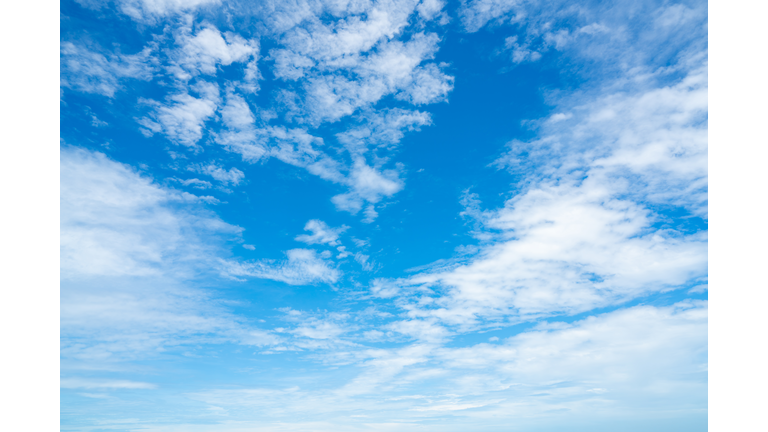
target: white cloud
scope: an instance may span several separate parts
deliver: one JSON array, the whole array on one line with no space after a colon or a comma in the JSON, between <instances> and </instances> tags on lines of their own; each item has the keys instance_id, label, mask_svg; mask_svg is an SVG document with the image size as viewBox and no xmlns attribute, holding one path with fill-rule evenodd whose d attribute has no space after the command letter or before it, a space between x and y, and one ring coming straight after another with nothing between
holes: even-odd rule
<instances>
[{"instance_id":1,"label":"white cloud","mask_svg":"<svg viewBox=\"0 0 768 432\"><path fill-rule=\"evenodd\" d=\"M338 246L337 249L339 252L339 253L336 257L337 259L341 259L346 258L346 257L351 255L352 254L348 251L347 251L345 246Z\"/></svg>"},{"instance_id":2,"label":"white cloud","mask_svg":"<svg viewBox=\"0 0 768 432\"><path fill-rule=\"evenodd\" d=\"M444 272L422 274L411 278L409 283L430 285L437 284L446 287L445 295L435 300L426 314L439 317L454 324L467 324L478 318L501 318L507 316L533 316L552 313L578 313L620 302L652 292L681 286L690 280L707 275L707 252L706 235L688 235L652 230L647 210L631 202L615 199L588 179L582 187L563 185L537 188L510 201L505 208L493 214L487 222L489 226L503 230L496 243L484 248L472 262Z\"/></svg>"},{"instance_id":3,"label":"white cloud","mask_svg":"<svg viewBox=\"0 0 768 432\"><path fill-rule=\"evenodd\" d=\"M513 63L536 60L552 49L566 53L570 58L586 62L579 72L592 78L583 85L589 87L599 80L595 77L630 77L652 72L674 62L681 51L691 50L698 51L706 50L707 14L706 3L672 4L660 1L616 3L612 8L603 8L599 2L582 2L578 4L562 1L475 0L464 3L459 11L465 30L473 33L487 27L505 26L519 34L507 38L504 49L510 52Z\"/></svg>"},{"instance_id":4,"label":"white cloud","mask_svg":"<svg viewBox=\"0 0 768 432\"><path fill-rule=\"evenodd\" d=\"M435 319L424 320L418 319L408 319L389 323L384 328L391 331L404 335L417 341L427 343L437 343L446 342L451 333Z\"/></svg>"},{"instance_id":5,"label":"white cloud","mask_svg":"<svg viewBox=\"0 0 768 432\"><path fill-rule=\"evenodd\" d=\"M453 85L453 78L443 74L435 64L420 65L423 61L432 57L437 50L439 40L435 34L416 33L406 42L394 40L383 43L372 53L364 57L334 60L327 60L319 70L308 77L304 86L305 95L301 104L293 107L293 116L314 125L329 121L333 122L352 114L360 108L368 107L387 95L396 93L398 98L416 104L433 103L443 101ZM337 70L346 70L354 73L353 79L333 73Z\"/></svg>"},{"instance_id":6,"label":"white cloud","mask_svg":"<svg viewBox=\"0 0 768 432\"><path fill-rule=\"evenodd\" d=\"M304 228L305 231L310 231L312 235L303 234L296 237L295 240L309 244L327 244L331 246L335 246L339 245L338 239L340 234L345 231L348 227L344 226L337 228L330 228L325 222L314 219L309 221L308 221Z\"/></svg>"},{"instance_id":7,"label":"white cloud","mask_svg":"<svg viewBox=\"0 0 768 432\"><path fill-rule=\"evenodd\" d=\"M149 383L124 380L100 380L76 378L69 378L60 380L60 387L68 389L153 389L157 388L157 385Z\"/></svg>"},{"instance_id":8,"label":"white cloud","mask_svg":"<svg viewBox=\"0 0 768 432\"><path fill-rule=\"evenodd\" d=\"M336 205L337 209L347 211L354 214L361 210L365 201L373 204L378 203L382 198L391 196L401 190L404 186L402 181L399 177L398 172L394 170L389 170L379 171L374 168L367 165L362 158L358 158L355 162L351 173L346 182L351 188L350 192L332 197L332 202ZM369 218L375 215L375 211Z\"/></svg>"},{"instance_id":9,"label":"white cloud","mask_svg":"<svg viewBox=\"0 0 768 432\"><path fill-rule=\"evenodd\" d=\"M61 42L61 86L84 92L101 94L112 98L121 87L121 81L129 79L151 80L155 63L152 57L153 47L149 46L140 52L132 55L112 54L106 56L100 53L91 51L82 45L76 45L71 42Z\"/></svg>"},{"instance_id":10,"label":"white cloud","mask_svg":"<svg viewBox=\"0 0 768 432\"><path fill-rule=\"evenodd\" d=\"M159 18L178 13L191 11L203 6L220 4L220 0L118 0L117 2L121 11L136 20L141 21L153 21Z\"/></svg>"},{"instance_id":11,"label":"white cloud","mask_svg":"<svg viewBox=\"0 0 768 432\"><path fill-rule=\"evenodd\" d=\"M222 120L227 129L219 131L215 136L215 141L230 151L240 154L244 160L253 163L257 162L263 157L268 157L268 130L261 129L256 127L256 119L248 104L243 97L230 92L226 97L226 103L220 110Z\"/></svg>"},{"instance_id":12,"label":"white cloud","mask_svg":"<svg viewBox=\"0 0 768 432\"><path fill-rule=\"evenodd\" d=\"M169 96L165 104L150 99L144 102L153 108L149 115L139 120L139 124L145 128L141 131L149 136L155 133L163 133L171 142L194 148L203 135L203 126L206 120L213 116L219 101L219 94L218 87L214 84L206 82L200 82L192 88L199 94L198 99L186 93L177 94Z\"/></svg>"},{"instance_id":13,"label":"white cloud","mask_svg":"<svg viewBox=\"0 0 768 432\"><path fill-rule=\"evenodd\" d=\"M512 36L505 39L505 49L512 51L512 61L515 63L520 63L528 61L535 62L541 58L541 53L529 49L529 44L525 43L522 46L518 41L518 36Z\"/></svg>"},{"instance_id":14,"label":"white cloud","mask_svg":"<svg viewBox=\"0 0 768 432\"><path fill-rule=\"evenodd\" d=\"M481 224L476 236L481 242L479 250L468 257L457 257L449 267L440 263L407 279L373 283L371 293L383 298L391 297L413 317L436 320L468 329L494 322L516 322L554 314L574 314L619 303L655 292L681 288L707 278L707 231L689 233L660 225L665 216L652 206L661 205L689 212L693 217L707 217L707 98L706 67L695 66L677 82L661 87L642 88L634 92L610 92L598 96L585 94L575 101L565 101L558 111L570 113L557 118L557 122L542 120L536 123L540 137L529 143L511 142L511 150L495 163L525 178L519 191L499 210L483 211L471 202L465 214Z\"/></svg>"},{"instance_id":15,"label":"white cloud","mask_svg":"<svg viewBox=\"0 0 768 432\"><path fill-rule=\"evenodd\" d=\"M307 429L307 425L296 420L296 415L343 417L351 431L366 426L403 430L430 427L442 430L495 430L501 420L513 419L525 428L545 425L550 430L561 430L574 421L588 421L590 425L606 421L614 422L616 410L631 410L647 418L666 419L671 408L691 417L706 407L707 333L707 302L683 302L667 307L639 306L603 314L570 323L549 323L520 333L493 344L482 343L458 348L433 343L445 340L446 331L434 323L399 321L392 326L421 341L407 346L387 349L363 349L335 344L326 360L341 367L353 361L348 372L356 372L357 376L332 388L286 388L214 389L194 393L192 399L227 410L231 420L250 420L256 410L265 422L288 428ZM301 337L319 342L344 335L343 327L335 320L319 319L291 310L289 315L302 331L291 331ZM312 430L339 430L338 420L326 424L312 426ZM453 415L448 419L424 414L451 410ZM385 333L376 330L366 332L370 338L381 339ZM400 419L397 425L386 425L394 418ZM350 420L349 412L355 412L357 416Z\"/></svg>"},{"instance_id":16,"label":"white cloud","mask_svg":"<svg viewBox=\"0 0 768 432\"><path fill-rule=\"evenodd\" d=\"M290 332L295 335L312 339L322 339L320 340L334 339L344 333L348 332L351 329L343 327L339 324L328 320L318 320L314 319L302 323L302 324Z\"/></svg>"},{"instance_id":17,"label":"white cloud","mask_svg":"<svg viewBox=\"0 0 768 432\"><path fill-rule=\"evenodd\" d=\"M403 90L396 95L397 99L403 100L418 105L428 104L447 101L447 96L453 88L454 78L442 72L437 65L431 63L418 68L413 71L411 80L403 86Z\"/></svg>"},{"instance_id":18,"label":"white cloud","mask_svg":"<svg viewBox=\"0 0 768 432\"><path fill-rule=\"evenodd\" d=\"M180 345L214 341L261 345L272 343L277 339L268 333L251 328L230 313L209 293L196 287L195 282L212 276L218 265L217 257L224 255L225 240L239 238L241 229L224 222L182 193L162 187L127 166L109 159L103 154L65 146L61 151L61 334L62 371L65 375L73 367L104 368L113 363L152 356Z\"/></svg>"},{"instance_id":19,"label":"white cloud","mask_svg":"<svg viewBox=\"0 0 768 432\"><path fill-rule=\"evenodd\" d=\"M440 41L436 34L422 31L424 21L440 17L443 1L395 1L328 4L300 2L296 5L268 4L254 7L254 13L273 18L263 20L276 31L270 36L277 40L277 47L269 53L268 60L274 60L274 75L283 80L298 80L297 85L277 89L278 111L251 107L243 94L257 90L261 75L258 69L259 43L257 38L247 39L232 33L222 32L205 21L195 28L189 16L167 32L175 37L175 47L164 51L166 70L176 78L176 87L183 90L167 97L165 101L143 100L152 110L138 121L145 136L161 132L171 141L200 151L199 142L207 131L213 140L228 150L242 155L244 161L254 163L272 157L301 168L326 180L348 187L349 191L333 197L338 209L355 213L365 209L365 222L372 222L377 216L375 204L401 190L404 185L400 177L401 167L386 169L390 156L381 153L393 150L406 132L431 123L429 113L398 108L374 110L373 106L387 95L417 105L444 101L453 86L453 78L440 71L443 66L431 63ZM337 135L339 143L347 148L348 154L324 150L330 146L309 129L361 112L357 119L359 126ZM219 77L220 67L245 62L244 81L230 81L224 92L222 105L217 84L201 80L205 76ZM268 123L278 114L311 128L275 126ZM225 128L208 132L207 124L218 113ZM158 16L170 11L165 3L158 3L153 13ZM195 6L178 3L174 10ZM328 12L337 18L330 21L324 18ZM403 31L416 25L414 33ZM417 14L422 21L410 22ZM144 16L138 8L134 16Z\"/></svg>"},{"instance_id":20,"label":"white cloud","mask_svg":"<svg viewBox=\"0 0 768 432\"><path fill-rule=\"evenodd\" d=\"M632 190L624 190L633 197L660 203L675 203L698 215L706 215L707 161L707 95L708 89L706 65L698 63L680 79L668 85L631 92L608 90L607 94L591 95L567 102L568 115L555 116L540 125L540 139L528 143L514 142L510 144L510 151L497 161L497 165L518 172L525 163L541 164L548 167L541 171L547 176L558 175L576 167L612 182L618 181L618 176L634 175Z\"/></svg>"},{"instance_id":21,"label":"white cloud","mask_svg":"<svg viewBox=\"0 0 768 432\"><path fill-rule=\"evenodd\" d=\"M233 277L251 277L276 280L293 285L303 285L321 282L328 283L335 283L340 276L340 271L332 267L330 263L319 257L316 251L307 249L293 249L286 252L288 259L283 261L266 260L251 262L222 261L224 274Z\"/></svg>"},{"instance_id":22,"label":"white cloud","mask_svg":"<svg viewBox=\"0 0 768 432\"><path fill-rule=\"evenodd\" d=\"M186 186L189 186L200 189L206 189L212 187L212 185L210 182L202 180L196 178L183 180L174 178L173 180L178 182Z\"/></svg>"},{"instance_id":23,"label":"white cloud","mask_svg":"<svg viewBox=\"0 0 768 432\"><path fill-rule=\"evenodd\" d=\"M205 261L217 243L212 236L220 234L237 235L242 229L227 224L201 209L179 207L188 199L180 193L157 186L150 179L141 176L128 167L108 159L105 155L74 148L64 148L61 152L61 253L62 277L92 276L126 276L159 275L171 271L187 272L183 267L174 268L175 264L197 260ZM190 241L199 237L200 241Z\"/></svg>"},{"instance_id":24,"label":"white cloud","mask_svg":"<svg viewBox=\"0 0 768 432\"><path fill-rule=\"evenodd\" d=\"M225 185L238 185L245 177L244 173L238 169L233 167L227 170L213 163L206 165L194 165L187 168L192 171L208 175Z\"/></svg>"},{"instance_id":25,"label":"white cloud","mask_svg":"<svg viewBox=\"0 0 768 432\"><path fill-rule=\"evenodd\" d=\"M177 44L181 47L173 53L174 65L171 69L178 79L187 80L199 74L212 75L217 75L217 65L225 66L239 62L252 61L254 66L248 67L255 67L255 62L258 58L259 45L257 40L247 40L240 36L229 32L222 33L214 27L208 26L201 29L193 37L190 28L182 27L177 38ZM257 80L258 69L250 72L252 74L251 81Z\"/></svg>"},{"instance_id":26,"label":"white cloud","mask_svg":"<svg viewBox=\"0 0 768 432\"><path fill-rule=\"evenodd\" d=\"M363 154L372 148L382 148L387 149L395 147L404 136L404 130L412 131L417 130L422 126L431 125L431 117L429 113L418 111L409 111L398 108L365 113L361 118L359 126L351 128L337 135L338 141L343 144L350 154L355 156Z\"/></svg>"},{"instance_id":27,"label":"white cloud","mask_svg":"<svg viewBox=\"0 0 768 432\"><path fill-rule=\"evenodd\" d=\"M436 356L442 360L444 367L489 372L487 378L502 383L530 386L533 391L550 383L562 383L563 387L579 388L586 393L610 393L615 400L630 399L640 394L647 404L654 397L674 399L675 394L687 393L690 385L706 389L707 349L707 303L703 301L686 301L667 307L639 306L591 317L569 324L561 323L545 324L507 339L501 344L483 344L462 348L440 348ZM701 400L707 399L705 393L694 398ZM477 383L463 390L469 392ZM582 393L581 398L591 398L586 394Z\"/></svg>"},{"instance_id":28,"label":"white cloud","mask_svg":"<svg viewBox=\"0 0 768 432\"><path fill-rule=\"evenodd\" d=\"M365 271L370 271L374 270L375 266L374 262L369 262L370 256L359 252L354 255L355 262L358 262Z\"/></svg>"}]
</instances>

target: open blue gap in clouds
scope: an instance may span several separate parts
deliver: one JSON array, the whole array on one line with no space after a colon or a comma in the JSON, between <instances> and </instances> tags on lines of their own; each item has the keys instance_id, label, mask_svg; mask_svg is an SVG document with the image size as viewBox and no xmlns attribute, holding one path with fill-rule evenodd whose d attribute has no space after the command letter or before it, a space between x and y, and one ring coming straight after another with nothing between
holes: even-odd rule
<instances>
[{"instance_id":1,"label":"open blue gap in clouds","mask_svg":"<svg viewBox=\"0 0 768 432\"><path fill-rule=\"evenodd\" d=\"M707 416L707 11L705 2L518 2L514 1L267 2L84 0L61 3L62 230L61 430L276 430L704 430Z\"/></svg>"}]
</instances>

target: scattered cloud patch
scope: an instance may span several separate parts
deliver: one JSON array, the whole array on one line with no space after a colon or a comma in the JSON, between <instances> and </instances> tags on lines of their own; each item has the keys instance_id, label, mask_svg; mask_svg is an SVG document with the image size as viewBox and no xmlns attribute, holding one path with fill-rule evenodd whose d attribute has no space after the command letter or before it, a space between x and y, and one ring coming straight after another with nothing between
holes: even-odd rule
<instances>
[{"instance_id":1,"label":"scattered cloud patch","mask_svg":"<svg viewBox=\"0 0 768 432\"><path fill-rule=\"evenodd\" d=\"M295 240L309 244L327 244L330 246L335 246L339 245L339 235L349 228L344 226L337 228L330 228L325 222L315 219L308 221L304 228L305 231L310 231L311 234L302 234L296 237ZM343 252L343 245L339 250Z\"/></svg>"},{"instance_id":2,"label":"scattered cloud patch","mask_svg":"<svg viewBox=\"0 0 768 432\"><path fill-rule=\"evenodd\" d=\"M335 283L340 276L340 271L333 267L330 263L319 256L316 251L308 249L293 249L286 252L287 260L281 261L266 260L251 262L223 261L223 274L234 277L251 277L276 280L292 285L306 285L320 282L327 283Z\"/></svg>"}]
</instances>

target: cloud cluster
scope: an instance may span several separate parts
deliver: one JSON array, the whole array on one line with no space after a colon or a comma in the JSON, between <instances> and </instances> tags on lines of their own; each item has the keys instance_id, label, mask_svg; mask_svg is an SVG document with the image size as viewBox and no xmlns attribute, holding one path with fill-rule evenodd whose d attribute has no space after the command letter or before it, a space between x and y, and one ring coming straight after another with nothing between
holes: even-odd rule
<instances>
[{"instance_id":1,"label":"cloud cluster","mask_svg":"<svg viewBox=\"0 0 768 432\"><path fill-rule=\"evenodd\" d=\"M160 187L127 166L110 160L103 154L75 148L63 148L61 152L61 269L63 278L89 276L136 276L174 274L190 274L194 262L210 262L209 257L221 243L217 236L238 236L242 229L228 224L196 205L200 197Z\"/></svg>"},{"instance_id":2,"label":"cloud cluster","mask_svg":"<svg viewBox=\"0 0 768 432\"><path fill-rule=\"evenodd\" d=\"M219 65L228 66L234 63L247 63L244 76L251 85L257 84L258 73L256 68L259 51L259 45L257 40L247 40L241 36L230 32L221 33L218 29L212 26L205 26L199 29L193 34L193 29L189 26L182 26L175 37L178 48L169 52L170 61L169 70L180 80L188 80L197 75L204 75L215 76Z\"/></svg>"},{"instance_id":3,"label":"cloud cluster","mask_svg":"<svg viewBox=\"0 0 768 432\"><path fill-rule=\"evenodd\" d=\"M377 215L375 205L404 187L400 167L385 167L404 133L432 123L429 113L401 107L445 101L453 85L453 78L441 71L442 66L430 61L438 50L439 36L424 30L425 24L441 15L442 3L404 0L340 4L306 3L306 9L275 5L262 8L259 13L274 18L265 36L275 40L276 46L261 59L259 38L246 38L234 33L220 30L205 21L196 25L191 17L181 18L178 25L170 25L155 44L166 44L166 49L155 49L157 55L130 61L146 69L151 64L175 84L163 101L140 99L146 113L136 119L145 135L163 134L169 141L199 152L206 136L251 163L275 158L349 189L332 199L338 209L356 214L364 208L365 221L371 222ZM247 97L259 89L259 62L271 62L277 98L273 107L254 107ZM349 129L336 134L337 143L345 152L326 150L337 145L316 135L315 128L355 115ZM102 91L113 95L124 72L117 66L103 67L89 74L106 79ZM243 79L229 80L225 89L216 82L223 68L236 66ZM74 51L70 43L63 52L72 57L73 69L86 67L87 55ZM182 10L197 4L158 4L151 13L159 16L171 10ZM80 83L68 84L80 90L97 91L80 78ZM278 116L289 122L277 126L272 121ZM332 22L322 18L330 11L337 17ZM101 60L89 63L118 64ZM209 128L217 121L222 129ZM144 16L139 12L131 12L134 17Z\"/></svg>"},{"instance_id":4,"label":"cloud cluster","mask_svg":"<svg viewBox=\"0 0 768 432\"><path fill-rule=\"evenodd\" d=\"M613 48L621 47L637 68L616 79L606 74L582 91L560 98L551 116L528 123L538 136L529 142L513 141L493 166L510 171L520 178L513 195L501 209L482 211L475 195L465 196L465 215L479 224L476 236L480 243L476 254L455 258L448 267L441 264L406 279L374 281L370 293L381 298L393 298L409 319L441 324L466 331L480 326L513 323L558 314L576 314L655 293L699 285L707 278L707 229L672 224L665 211L682 212L706 225L707 207L707 60L700 44L684 37L674 42L675 61L660 69L638 53L647 49L639 41L668 41L670 34L652 34L669 19L683 26L694 26L700 17L685 5L647 4L649 27L631 27L635 39L615 39L610 42ZM583 20L607 23L625 21L626 5L606 11L588 2L571 9L534 2L478 1L466 4L462 10L465 29L476 32L488 23L521 25L528 34L545 31L563 36L571 23L547 28L546 19L564 19L576 14ZM567 53L580 58L604 45L605 41L589 40ZM598 35L604 28L590 23L581 33ZM507 39L507 45L519 43L515 36ZM554 45L566 43L545 35ZM536 18L522 21L530 11Z\"/></svg>"},{"instance_id":5,"label":"cloud cluster","mask_svg":"<svg viewBox=\"0 0 768 432\"><path fill-rule=\"evenodd\" d=\"M346 293L344 300L370 302L367 309L335 311L280 309L282 324L263 331L232 312L227 303L199 286L260 277L292 285L338 284L345 257L369 273L379 269L372 252L347 250L341 239L348 226L333 227L318 219L309 220L295 240L317 248L287 249L284 259L237 260L229 255L227 240L241 243L240 228L225 223L202 205L217 199L174 190L100 153L64 147L61 160L62 388L90 390L155 389L155 384L137 380L74 377L72 366L109 369L117 362L150 357L194 344L231 343L259 347L259 355L304 351L324 365L342 372L319 385L314 377L282 388L210 388L187 396L230 418L234 430L259 416L258 427L307 430L412 429L469 430L492 429L513 415L520 426L546 424L559 431L580 413L608 420L613 412L630 409L660 418L668 410L694 415L706 404L707 302L686 300L669 306L621 306L627 302L665 291L702 292L707 284L707 51L694 41L706 16L705 5L646 3L605 8L590 1L571 6L558 2L479 0L461 3L459 17L465 31L476 32L490 25L503 29L498 48L513 64L539 61L549 54L581 60L599 78L572 95L556 95L551 116L527 122L536 138L510 142L488 168L510 171L520 180L500 208L482 209L479 195L466 192L464 217L475 226L476 246L399 279L379 279ZM175 170L203 175L209 180L172 178L167 184L218 190L245 183L245 172L205 153L224 149L253 164L274 158L339 186L331 200L337 209L375 220L379 203L403 190L405 168L391 158L406 134L433 123L425 105L446 100L454 81L434 59L441 42L435 28L448 22L440 0L258 2L230 6L248 8L261 21L247 38L181 14L217 1L128 0L116 2L123 12L144 24L177 14L145 50L134 55L100 54L80 43L62 42L62 87L114 97L129 79L163 78L163 95L141 100L136 118L145 135L159 134L196 157L196 161L175 160ZM270 78L268 97L257 93L264 76ZM598 307L609 311L573 319ZM321 420L301 424L298 415ZM214 424L209 430L227 430L228 424ZM640 18L625 26L629 15Z\"/></svg>"},{"instance_id":6,"label":"cloud cluster","mask_svg":"<svg viewBox=\"0 0 768 432\"><path fill-rule=\"evenodd\" d=\"M555 313L576 314L656 292L684 287L707 276L707 237L705 231L690 232L662 224L664 216L652 210L654 205L676 206L698 217L705 217L707 200L706 75L698 68L674 85L633 94L612 94L573 109L568 115L543 121L541 138L530 143L512 142L510 151L497 160L496 165L527 176L526 185L499 210L480 211L474 202L466 211L485 227L477 236L484 242L478 254L465 263L421 273L401 281L378 282L371 291L382 298L401 296L410 317L437 318L449 325L471 326L484 321L532 319Z\"/></svg>"}]
</instances>

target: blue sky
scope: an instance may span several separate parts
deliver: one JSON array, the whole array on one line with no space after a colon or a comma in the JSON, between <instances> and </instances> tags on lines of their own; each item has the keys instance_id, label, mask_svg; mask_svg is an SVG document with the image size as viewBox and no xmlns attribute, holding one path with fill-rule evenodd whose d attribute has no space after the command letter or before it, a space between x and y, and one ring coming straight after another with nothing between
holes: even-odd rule
<instances>
[{"instance_id":1,"label":"blue sky","mask_svg":"<svg viewBox=\"0 0 768 432\"><path fill-rule=\"evenodd\" d=\"M707 424L708 47L706 2L593 2L443 1L230 2L203 0L62 1L61 7L61 430L189 431L588 430L706 430Z\"/></svg>"}]
</instances>

